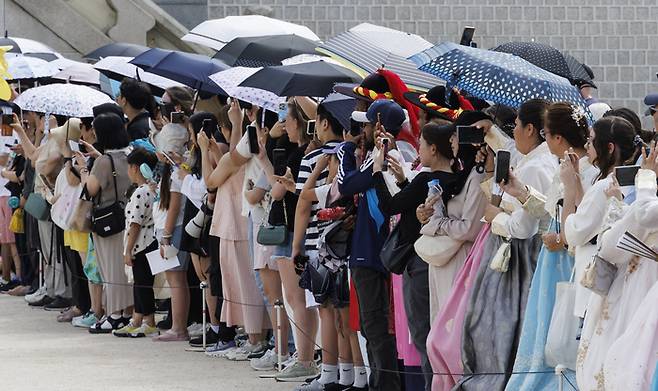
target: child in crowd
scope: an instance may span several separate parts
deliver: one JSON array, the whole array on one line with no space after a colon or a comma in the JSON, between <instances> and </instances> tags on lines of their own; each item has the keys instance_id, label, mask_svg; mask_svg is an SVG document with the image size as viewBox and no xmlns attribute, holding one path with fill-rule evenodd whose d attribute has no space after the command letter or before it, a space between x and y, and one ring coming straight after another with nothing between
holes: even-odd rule
<instances>
[{"instance_id":1,"label":"child in crowd","mask_svg":"<svg viewBox=\"0 0 658 391\"><path fill-rule=\"evenodd\" d=\"M128 174L131 181L137 187L131 195L125 210L126 222L126 228L124 232L124 261L126 265L132 268L134 279L133 291L135 307L132 319L129 324L113 333L116 337L152 337L160 334L155 325L154 315L155 311L155 302L153 288L154 278L145 254L158 250L158 243L155 237L152 209L155 197L155 193L149 181L152 179L152 171L157 163L157 157L152 153L142 148L136 148L128 156Z\"/></svg>"}]
</instances>

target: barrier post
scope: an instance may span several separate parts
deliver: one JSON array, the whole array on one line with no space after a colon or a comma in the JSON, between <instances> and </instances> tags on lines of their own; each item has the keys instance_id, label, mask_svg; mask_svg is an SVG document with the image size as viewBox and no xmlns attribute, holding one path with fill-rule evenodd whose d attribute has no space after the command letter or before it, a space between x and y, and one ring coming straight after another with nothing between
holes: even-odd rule
<instances>
[{"instance_id":1,"label":"barrier post","mask_svg":"<svg viewBox=\"0 0 658 391\"><path fill-rule=\"evenodd\" d=\"M277 365L278 371L282 371L282 358L283 346L281 326L282 319L281 312L283 310L283 303L278 299L274 304L276 313L277 325L276 335L277 355ZM284 342L287 343L287 341Z\"/></svg>"},{"instance_id":2,"label":"barrier post","mask_svg":"<svg viewBox=\"0 0 658 391\"><path fill-rule=\"evenodd\" d=\"M560 391L564 391L564 373L566 369L566 367L565 366L560 364L555 367L555 373L558 378L558 390Z\"/></svg>"},{"instance_id":3,"label":"barrier post","mask_svg":"<svg viewBox=\"0 0 658 391\"><path fill-rule=\"evenodd\" d=\"M207 315L206 304L206 291L208 284L204 281L200 282L200 287L202 295L202 341L204 352L206 348L206 325L207 320L206 319Z\"/></svg>"}]
</instances>

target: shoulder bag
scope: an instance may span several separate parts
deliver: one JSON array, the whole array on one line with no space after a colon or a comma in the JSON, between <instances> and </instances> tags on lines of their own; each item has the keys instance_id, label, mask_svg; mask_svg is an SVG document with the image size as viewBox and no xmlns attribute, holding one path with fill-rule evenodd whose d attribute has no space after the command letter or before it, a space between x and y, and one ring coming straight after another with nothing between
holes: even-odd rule
<instances>
[{"instance_id":1,"label":"shoulder bag","mask_svg":"<svg viewBox=\"0 0 658 391\"><path fill-rule=\"evenodd\" d=\"M287 221L288 221L285 198L282 203L284 212L284 224L273 226L266 222L271 210L271 203L268 211L265 215L262 221L257 234L257 243L266 246L278 246L287 243L288 239L288 232Z\"/></svg>"},{"instance_id":2,"label":"shoulder bag","mask_svg":"<svg viewBox=\"0 0 658 391\"><path fill-rule=\"evenodd\" d=\"M111 164L113 182L114 184L115 202L108 206L100 208L101 207L94 207L92 214L92 231L101 237L108 237L122 232L125 228L125 215L123 203L119 201L116 177L117 176L115 166L111 155L107 154ZM99 191L98 199L100 200L101 195Z\"/></svg>"},{"instance_id":3,"label":"shoulder bag","mask_svg":"<svg viewBox=\"0 0 658 391\"><path fill-rule=\"evenodd\" d=\"M380 258L383 265L389 272L396 274L403 274L410 257L414 250L414 243L403 243L401 240L401 229L399 221L390 233L385 242L380 253Z\"/></svg>"}]
</instances>

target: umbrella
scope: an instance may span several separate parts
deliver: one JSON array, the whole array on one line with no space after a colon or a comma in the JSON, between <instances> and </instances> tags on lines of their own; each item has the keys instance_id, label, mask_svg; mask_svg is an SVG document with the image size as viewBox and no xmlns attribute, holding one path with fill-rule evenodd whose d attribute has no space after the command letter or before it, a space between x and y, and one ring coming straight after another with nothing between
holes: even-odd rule
<instances>
[{"instance_id":1,"label":"umbrella","mask_svg":"<svg viewBox=\"0 0 658 391\"><path fill-rule=\"evenodd\" d=\"M262 69L261 68L235 67L211 75L210 79L214 82L230 96L238 99L264 108L277 113L279 104L285 102L285 98L268 91L262 89L249 87L240 87L239 84L252 75Z\"/></svg>"},{"instance_id":2,"label":"umbrella","mask_svg":"<svg viewBox=\"0 0 658 391\"><path fill-rule=\"evenodd\" d=\"M18 56L8 56L6 59L8 66L8 72L10 76L9 80L13 80L36 79L49 77L59 72L59 69L54 65L45 60L39 58L20 55Z\"/></svg>"},{"instance_id":3,"label":"umbrella","mask_svg":"<svg viewBox=\"0 0 658 391\"><path fill-rule=\"evenodd\" d=\"M226 95L225 92L209 79L209 75L230 68L220 61L201 55L169 50L156 48L148 50L135 58L129 62L151 73L170 79L177 81L190 87L208 93Z\"/></svg>"},{"instance_id":4,"label":"umbrella","mask_svg":"<svg viewBox=\"0 0 658 391\"><path fill-rule=\"evenodd\" d=\"M420 69L447 81L449 86L454 85L476 97L512 107L518 107L525 101L535 98L541 98L551 101L566 101L585 108L585 103L576 88L570 84L568 80L538 67L516 56L505 53L468 47L449 42L445 42L411 57Z\"/></svg>"},{"instance_id":5,"label":"umbrella","mask_svg":"<svg viewBox=\"0 0 658 391\"><path fill-rule=\"evenodd\" d=\"M265 67L243 81L239 86L260 88L270 91L279 96L302 96L323 97L332 92L333 85L338 82L359 82L362 78L348 69L323 61L288 65Z\"/></svg>"},{"instance_id":6,"label":"umbrella","mask_svg":"<svg viewBox=\"0 0 658 391\"><path fill-rule=\"evenodd\" d=\"M102 59L92 66L110 79L121 80L126 77L138 79L154 87L160 94L167 88L177 86L182 86L183 84L149 72L142 70L135 65L128 63L134 58L130 57L110 56Z\"/></svg>"},{"instance_id":7,"label":"umbrella","mask_svg":"<svg viewBox=\"0 0 658 391\"><path fill-rule=\"evenodd\" d=\"M363 23L349 30L330 39L325 43L320 45L317 50L334 58L344 63L362 76L373 73L383 66L397 74L411 88L415 89L426 90L440 83L439 79L418 70L414 63L407 59L412 55L432 47L432 44L420 36L366 23Z\"/></svg>"},{"instance_id":8,"label":"umbrella","mask_svg":"<svg viewBox=\"0 0 658 391\"><path fill-rule=\"evenodd\" d=\"M91 65L82 63L81 64L73 65L62 70L52 76L53 79L62 80L70 83L88 85L100 86L100 72Z\"/></svg>"},{"instance_id":9,"label":"umbrella","mask_svg":"<svg viewBox=\"0 0 658 391\"><path fill-rule=\"evenodd\" d=\"M92 60L100 60L103 58L112 56L133 57L137 56L149 50L149 47L135 44L115 42L100 47L85 55L84 58Z\"/></svg>"},{"instance_id":10,"label":"umbrella","mask_svg":"<svg viewBox=\"0 0 658 391\"><path fill-rule=\"evenodd\" d=\"M95 89L85 86L70 84L52 84L35 87L27 90L17 97L14 102L23 110L54 114L72 117L93 117L93 107L108 102L112 102L112 99L107 95Z\"/></svg>"},{"instance_id":11,"label":"umbrella","mask_svg":"<svg viewBox=\"0 0 658 391\"><path fill-rule=\"evenodd\" d=\"M296 35L272 35L274 36L250 37L239 37L234 39L217 52L213 58L220 60L231 66L241 66L256 67L274 65L282 65L281 60L301 54L310 54L315 53L316 42Z\"/></svg>"},{"instance_id":12,"label":"umbrella","mask_svg":"<svg viewBox=\"0 0 658 391\"><path fill-rule=\"evenodd\" d=\"M234 39L240 37L253 37L279 35L294 35L314 41L320 41L319 37L308 28L308 27L271 18L259 15L244 15L240 16L230 16L220 19L216 19L205 21L198 25L182 38L182 40L199 44L218 50Z\"/></svg>"},{"instance_id":13,"label":"umbrella","mask_svg":"<svg viewBox=\"0 0 658 391\"><path fill-rule=\"evenodd\" d=\"M586 82L593 85L592 80L595 76L587 70L584 65L577 60L572 56L562 52L552 46L538 42L508 42L498 46L492 50L507 53L518 56L531 63L554 74L561 76L569 80L572 84L576 84Z\"/></svg>"},{"instance_id":14,"label":"umbrella","mask_svg":"<svg viewBox=\"0 0 658 391\"><path fill-rule=\"evenodd\" d=\"M13 37L7 37L3 38L0 38L0 46L14 46L7 52L9 53L22 54L31 57L39 58L47 61L51 61L62 57L62 55L43 43L29 39Z\"/></svg>"},{"instance_id":15,"label":"umbrella","mask_svg":"<svg viewBox=\"0 0 658 391\"><path fill-rule=\"evenodd\" d=\"M351 127L351 115L354 110L356 99L337 93L330 93L321 103L343 127L344 130L350 131Z\"/></svg>"},{"instance_id":16,"label":"umbrella","mask_svg":"<svg viewBox=\"0 0 658 391\"><path fill-rule=\"evenodd\" d=\"M88 65L87 63L71 60L64 57L63 57L49 62L55 66L59 69L62 70L75 65Z\"/></svg>"}]
</instances>

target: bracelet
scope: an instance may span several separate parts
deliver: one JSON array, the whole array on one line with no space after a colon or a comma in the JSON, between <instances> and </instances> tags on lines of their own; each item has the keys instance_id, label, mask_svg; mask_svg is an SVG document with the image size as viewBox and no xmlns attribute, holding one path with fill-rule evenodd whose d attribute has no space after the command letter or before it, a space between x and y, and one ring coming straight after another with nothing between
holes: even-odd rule
<instances>
[{"instance_id":1,"label":"bracelet","mask_svg":"<svg viewBox=\"0 0 658 391\"><path fill-rule=\"evenodd\" d=\"M162 237L162 239L170 239L174 236L170 234L163 234Z\"/></svg>"},{"instance_id":2,"label":"bracelet","mask_svg":"<svg viewBox=\"0 0 658 391\"><path fill-rule=\"evenodd\" d=\"M485 173L492 173L495 171L493 170L489 170L491 171L485 170Z\"/></svg>"}]
</instances>

